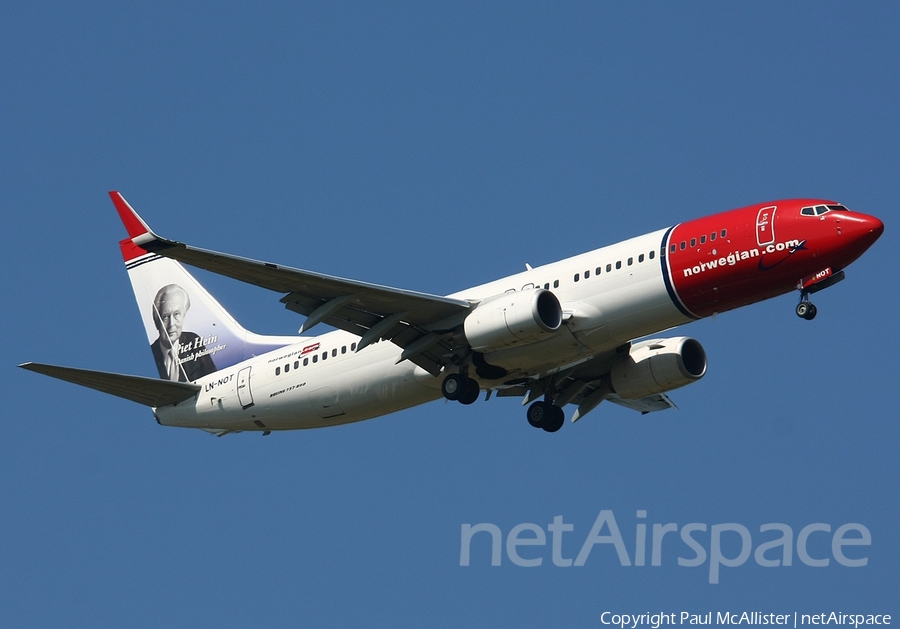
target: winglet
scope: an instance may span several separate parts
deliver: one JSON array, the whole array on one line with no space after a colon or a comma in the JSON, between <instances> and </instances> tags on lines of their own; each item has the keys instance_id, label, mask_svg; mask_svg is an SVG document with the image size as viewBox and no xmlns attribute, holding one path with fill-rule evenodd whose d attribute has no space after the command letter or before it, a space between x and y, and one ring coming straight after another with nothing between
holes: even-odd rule
<instances>
[{"instance_id":1,"label":"winglet","mask_svg":"<svg viewBox=\"0 0 900 629\"><path fill-rule=\"evenodd\" d=\"M159 238L149 227L118 191L110 191L109 194L124 225L132 242L137 245L141 245Z\"/></svg>"}]
</instances>

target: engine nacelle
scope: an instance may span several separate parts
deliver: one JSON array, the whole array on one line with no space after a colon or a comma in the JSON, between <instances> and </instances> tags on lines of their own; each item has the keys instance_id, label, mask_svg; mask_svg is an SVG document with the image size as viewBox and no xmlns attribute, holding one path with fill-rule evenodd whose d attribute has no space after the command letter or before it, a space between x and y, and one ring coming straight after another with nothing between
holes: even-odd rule
<instances>
[{"instance_id":1,"label":"engine nacelle","mask_svg":"<svg viewBox=\"0 0 900 629\"><path fill-rule=\"evenodd\" d=\"M675 389L691 383L705 376L707 362L705 351L699 342L689 337L676 337L667 339L656 339L642 342L631 347L628 356L616 362L610 371L612 388L621 397L627 399L637 399Z\"/></svg>"},{"instance_id":2,"label":"engine nacelle","mask_svg":"<svg viewBox=\"0 0 900 629\"><path fill-rule=\"evenodd\" d=\"M464 321L464 331L466 339L474 351L488 352L532 343L551 335L561 327L563 317L561 305L557 298L551 291L544 289L505 293L481 303Z\"/></svg>"}]
</instances>

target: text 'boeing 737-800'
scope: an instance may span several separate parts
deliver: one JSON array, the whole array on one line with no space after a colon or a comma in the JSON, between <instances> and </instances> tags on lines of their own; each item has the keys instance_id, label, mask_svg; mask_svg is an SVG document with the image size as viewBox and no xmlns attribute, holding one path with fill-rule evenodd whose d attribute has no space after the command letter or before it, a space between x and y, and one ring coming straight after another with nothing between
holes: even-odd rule
<instances>
[{"instance_id":1,"label":"text 'boeing 737-800'","mask_svg":"<svg viewBox=\"0 0 900 629\"><path fill-rule=\"evenodd\" d=\"M120 245L160 379L32 363L21 367L151 406L159 424L202 429L215 434L324 427L368 419L442 398L471 405L481 394L521 398L529 424L552 433L564 425L566 405L573 405L572 422L579 420L605 400L645 413L673 407L666 393L701 379L707 370L706 353L699 342L686 336L638 340L682 324L793 291L800 292L795 314L809 321L817 314L809 296L844 279L844 270L883 234L882 221L826 199L792 199L750 206L690 221L536 268L444 297L367 283L201 249L157 236L117 191L109 193L129 235ZM245 330L183 267L183 263L279 292L285 307L306 317L297 336L261 336ZM315 337L307 333L320 322L337 329Z\"/></svg>"}]
</instances>

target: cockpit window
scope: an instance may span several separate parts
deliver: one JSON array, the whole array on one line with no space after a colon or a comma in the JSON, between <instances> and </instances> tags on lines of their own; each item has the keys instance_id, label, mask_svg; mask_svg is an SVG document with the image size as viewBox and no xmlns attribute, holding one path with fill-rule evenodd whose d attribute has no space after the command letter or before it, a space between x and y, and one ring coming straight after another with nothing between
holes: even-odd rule
<instances>
[{"instance_id":1,"label":"cockpit window","mask_svg":"<svg viewBox=\"0 0 900 629\"><path fill-rule=\"evenodd\" d=\"M813 207L804 207L801 211L801 215L808 216L816 216L821 215L830 211L831 210L847 210L842 206L836 205L828 206L822 205L818 205Z\"/></svg>"},{"instance_id":2,"label":"cockpit window","mask_svg":"<svg viewBox=\"0 0 900 629\"><path fill-rule=\"evenodd\" d=\"M849 211L845 206L841 205L830 205L826 207L830 210L837 211Z\"/></svg>"}]
</instances>

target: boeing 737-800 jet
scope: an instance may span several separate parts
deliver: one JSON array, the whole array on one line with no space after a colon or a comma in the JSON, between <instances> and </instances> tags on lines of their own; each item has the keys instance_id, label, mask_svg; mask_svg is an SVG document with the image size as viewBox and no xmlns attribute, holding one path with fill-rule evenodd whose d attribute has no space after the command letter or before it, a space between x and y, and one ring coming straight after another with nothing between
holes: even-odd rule
<instances>
[{"instance_id":1,"label":"boeing 737-800 jet","mask_svg":"<svg viewBox=\"0 0 900 629\"><path fill-rule=\"evenodd\" d=\"M117 191L109 193L129 235L120 244L160 379L29 363L21 367L151 406L161 425L198 428L217 434L323 427L365 420L441 398L472 404L481 393L521 397L529 424L552 433L564 425L564 407L573 404L573 423L606 400L644 413L673 407L666 393L702 378L708 365L702 344L685 336L635 341L678 325L797 290L800 297L795 314L809 320L817 314L808 296L844 279L844 269L880 238L883 222L824 199L791 199L745 207L686 222L446 296L439 296L345 279L197 248L157 236ZM297 336L261 336L245 330L181 265L185 263L281 293L285 307L306 317ZM337 329L314 337L306 333L321 322Z\"/></svg>"}]
</instances>

